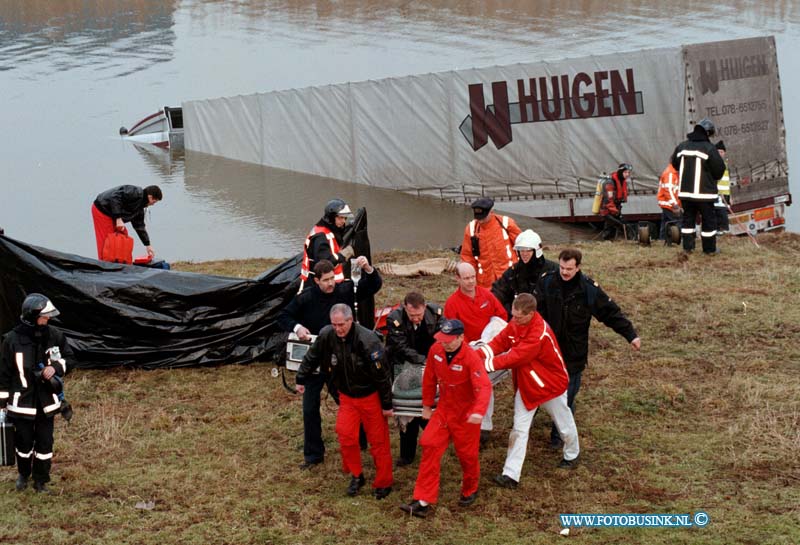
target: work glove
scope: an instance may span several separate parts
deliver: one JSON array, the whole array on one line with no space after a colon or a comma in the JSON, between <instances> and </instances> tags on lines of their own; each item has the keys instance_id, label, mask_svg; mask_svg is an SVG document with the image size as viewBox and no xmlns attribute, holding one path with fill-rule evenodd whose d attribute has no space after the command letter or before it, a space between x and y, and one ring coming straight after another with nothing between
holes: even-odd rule
<instances>
[{"instance_id":1,"label":"work glove","mask_svg":"<svg viewBox=\"0 0 800 545\"><path fill-rule=\"evenodd\" d=\"M71 405L68 401L64 400L61 405L61 414L64 419L69 423L73 416L74 412Z\"/></svg>"},{"instance_id":2,"label":"work glove","mask_svg":"<svg viewBox=\"0 0 800 545\"><path fill-rule=\"evenodd\" d=\"M342 256L348 259L352 258L355 254L355 252L352 246L350 245L349 245L344 248L340 252Z\"/></svg>"}]
</instances>

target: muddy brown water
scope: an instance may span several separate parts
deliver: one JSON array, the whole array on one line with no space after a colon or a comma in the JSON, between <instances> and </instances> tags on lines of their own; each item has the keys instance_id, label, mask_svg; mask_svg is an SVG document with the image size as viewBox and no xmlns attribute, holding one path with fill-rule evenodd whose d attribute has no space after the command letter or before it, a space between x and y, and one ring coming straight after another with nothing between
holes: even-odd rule
<instances>
[{"instance_id":1,"label":"muddy brown water","mask_svg":"<svg viewBox=\"0 0 800 545\"><path fill-rule=\"evenodd\" d=\"M0 4L0 115L4 123L0 136L0 224L10 236L51 248L92 256L94 244L89 208L96 194L117 184L161 185L166 199L149 212L148 225L155 250L168 261L287 256L297 252L308 229L330 196L339 196L369 211L371 240L377 249L446 247L458 245L470 210L453 204L197 154L140 149L118 138L116 131L164 105L176 105L185 100L519 62L527 62L768 34L776 35L782 81L792 188L800 196L794 162L800 109L793 98L800 76L800 6L791 1L671 2L668 14L658 1L432 1L362 0L321 1L193 0L152 2L145 0L6 0ZM593 231L517 217L522 226L537 229L545 241L560 242L593 238ZM798 230L799 206L789 210L790 228Z\"/></svg>"}]
</instances>

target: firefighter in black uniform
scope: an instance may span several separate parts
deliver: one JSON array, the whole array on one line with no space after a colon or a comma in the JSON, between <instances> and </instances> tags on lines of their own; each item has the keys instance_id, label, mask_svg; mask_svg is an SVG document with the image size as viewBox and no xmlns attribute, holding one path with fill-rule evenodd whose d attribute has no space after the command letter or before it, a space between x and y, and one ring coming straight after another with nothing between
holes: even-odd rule
<instances>
[{"instance_id":1,"label":"firefighter in black uniform","mask_svg":"<svg viewBox=\"0 0 800 545\"><path fill-rule=\"evenodd\" d=\"M426 303L424 296L417 292L409 292L404 299L402 307L394 310L387 316L387 325L388 333L386 343L387 354L395 376L401 383L413 384L421 396L421 377L429 349L435 343L434 334L439 331L443 320L443 310L440 305L433 303ZM400 421L400 457L394 462L397 467L409 466L415 460L419 431L428 422L419 417L397 417ZM410 377L404 382L404 377Z\"/></svg>"},{"instance_id":2,"label":"firefighter in black uniform","mask_svg":"<svg viewBox=\"0 0 800 545\"><path fill-rule=\"evenodd\" d=\"M54 415L63 409L60 395L63 389L62 379L74 361L72 353L62 332L46 324L51 317L57 316L59 312L48 298L40 294L32 293L25 298L22 306L21 323L3 337L0 359L0 407L6 407L9 416L15 425L15 440L18 475L15 488L22 492L28 485L28 481L32 474L36 492L47 493L53 452Z\"/></svg>"},{"instance_id":3,"label":"firefighter in black uniform","mask_svg":"<svg viewBox=\"0 0 800 545\"><path fill-rule=\"evenodd\" d=\"M695 227L697 214L701 214L701 240L704 254L712 255L717 253L716 242L717 222L714 205L718 198L717 181L725 174L726 166L716 146L708 139L715 134L714 124L707 118L702 120L694 127L693 132L687 135L687 140L677 146L672 155L671 164L679 172L680 186L679 197L684 210L681 231L684 251L691 252L695 247Z\"/></svg>"},{"instance_id":4,"label":"firefighter in black uniform","mask_svg":"<svg viewBox=\"0 0 800 545\"><path fill-rule=\"evenodd\" d=\"M582 373L588 362L589 332L592 317L609 327L628 341L632 349L637 352L641 346L641 341L633 325L623 313L619 307L600 287L597 283L580 271L582 255L578 249L564 249L559 256L559 271L546 273L540 279L536 287L537 310L554 331L569 375L568 396L567 403L574 415L575 399L580 388ZM551 447L561 447L561 440L554 424L551 430Z\"/></svg>"},{"instance_id":5,"label":"firefighter in black uniform","mask_svg":"<svg viewBox=\"0 0 800 545\"><path fill-rule=\"evenodd\" d=\"M344 281L345 262L354 256L354 248L348 245L342 248L347 219L354 215L347 204L342 200L337 198L330 201L325 206L323 216L311 229L305 241L303 251L303 259L301 265L301 279L300 292L310 286L309 279L313 274L315 264L322 260L328 260L334 267L335 279L337 283Z\"/></svg>"}]
</instances>

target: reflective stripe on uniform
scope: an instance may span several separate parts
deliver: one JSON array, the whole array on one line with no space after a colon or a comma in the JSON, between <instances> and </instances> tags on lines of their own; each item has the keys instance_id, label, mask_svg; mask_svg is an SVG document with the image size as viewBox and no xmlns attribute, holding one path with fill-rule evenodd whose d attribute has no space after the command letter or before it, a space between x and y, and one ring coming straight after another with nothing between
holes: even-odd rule
<instances>
[{"instance_id":1,"label":"reflective stripe on uniform","mask_svg":"<svg viewBox=\"0 0 800 545\"><path fill-rule=\"evenodd\" d=\"M680 179L683 180L684 159L688 157L694 157L695 159L693 190L692 192L687 192L685 196L683 191L680 193L680 197L698 195L703 195L700 191L700 182L702 171L702 161L707 160L709 156L703 152L691 150L684 150L678 153L678 155L681 159L680 168Z\"/></svg>"},{"instance_id":2,"label":"reflective stripe on uniform","mask_svg":"<svg viewBox=\"0 0 800 545\"><path fill-rule=\"evenodd\" d=\"M44 453L34 452L34 455L36 459L43 460L48 460L52 459L53 455L53 453L52 452L48 453Z\"/></svg>"},{"instance_id":3,"label":"reflective stripe on uniform","mask_svg":"<svg viewBox=\"0 0 800 545\"><path fill-rule=\"evenodd\" d=\"M530 374L538 385L543 388L545 386L544 383L538 375L532 368L529 372Z\"/></svg>"},{"instance_id":4,"label":"reflective stripe on uniform","mask_svg":"<svg viewBox=\"0 0 800 545\"><path fill-rule=\"evenodd\" d=\"M61 401L59 400L57 395L53 394L52 397L54 402L51 404L44 407L43 406L43 410L46 414L54 411L58 409L61 405Z\"/></svg>"},{"instance_id":5,"label":"reflective stripe on uniform","mask_svg":"<svg viewBox=\"0 0 800 545\"><path fill-rule=\"evenodd\" d=\"M491 372L495 371L493 363L493 359L494 355L493 351L490 346L486 345L482 345L479 349L483 352L486 359L485 362L485 368L487 372Z\"/></svg>"},{"instance_id":6,"label":"reflective stripe on uniform","mask_svg":"<svg viewBox=\"0 0 800 545\"><path fill-rule=\"evenodd\" d=\"M701 231L701 237L707 237L705 238L714 237L717 233L717 231L715 229L714 231L706 232Z\"/></svg>"},{"instance_id":7,"label":"reflective stripe on uniform","mask_svg":"<svg viewBox=\"0 0 800 545\"><path fill-rule=\"evenodd\" d=\"M29 416L36 416L36 408L29 408L21 407L15 404L11 404L7 406L8 411L11 413L21 414Z\"/></svg>"},{"instance_id":8,"label":"reflective stripe on uniform","mask_svg":"<svg viewBox=\"0 0 800 545\"><path fill-rule=\"evenodd\" d=\"M508 232L509 218L508 216L502 216L503 237L506 242L506 249L508 261L508 266L510 267L514 265L513 258L513 250Z\"/></svg>"},{"instance_id":9,"label":"reflective stripe on uniform","mask_svg":"<svg viewBox=\"0 0 800 545\"><path fill-rule=\"evenodd\" d=\"M545 327L541 336L540 335L540 340L546 338L550 341L551 345L555 352L558 356L563 366L564 362L560 349L557 344L553 338L548 332L546 327Z\"/></svg>"},{"instance_id":10,"label":"reflective stripe on uniform","mask_svg":"<svg viewBox=\"0 0 800 545\"><path fill-rule=\"evenodd\" d=\"M678 196L682 199L688 198L691 199L703 201L714 201L718 198L716 194L700 193L685 192L681 191Z\"/></svg>"},{"instance_id":11,"label":"reflective stripe on uniform","mask_svg":"<svg viewBox=\"0 0 800 545\"><path fill-rule=\"evenodd\" d=\"M23 363L23 352L15 352L15 360L18 371L20 378L21 385L23 389L27 389L28 385L27 381L25 377Z\"/></svg>"},{"instance_id":12,"label":"reflective stripe on uniform","mask_svg":"<svg viewBox=\"0 0 800 545\"><path fill-rule=\"evenodd\" d=\"M24 453L21 452L17 449L15 449L17 456L26 459L30 458L33 454L34 452L32 448L30 452Z\"/></svg>"},{"instance_id":13,"label":"reflective stripe on uniform","mask_svg":"<svg viewBox=\"0 0 800 545\"><path fill-rule=\"evenodd\" d=\"M470 238L475 237L475 231L477 220L473 220L469 222L469 226ZM481 261L479 257L475 256L473 252L473 257L475 257L477 264L477 274L482 276L483 272Z\"/></svg>"},{"instance_id":14,"label":"reflective stripe on uniform","mask_svg":"<svg viewBox=\"0 0 800 545\"><path fill-rule=\"evenodd\" d=\"M315 225L310 231L304 243L303 257L300 274L301 280L300 288L298 292L302 292L306 282L311 273L310 260L308 256L308 249L310 245L311 238L320 233L324 234L329 243L332 256L338 256L340 248L333 232L326 228L321 226ZM343 266L342 262L334 265L334 278L336 283L341 283L344 279Z\"/></svg>"}]
</instances>

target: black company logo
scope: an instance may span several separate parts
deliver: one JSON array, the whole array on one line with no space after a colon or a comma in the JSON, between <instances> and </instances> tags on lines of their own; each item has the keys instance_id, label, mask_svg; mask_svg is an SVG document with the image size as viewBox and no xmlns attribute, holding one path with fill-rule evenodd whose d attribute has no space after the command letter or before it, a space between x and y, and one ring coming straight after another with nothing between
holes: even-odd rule
<instances>
[{"instance_id":1,"label":"black company logo","mask_svg":"<svg viewBox=\"0 0 800 545\"><path fill-rule=\"evenodd\" d=\"M745 56L703 60L699 60L699 85L701 94L705 96L709 91L713 94L717 92L721 81L728 81L770 75L770 68L766 54L758 54Z\"/></svg>"},{"instance_id":2,"label":"black company logo","mask_svg":"<svg viewBox=\"0 0 800 545\"><path fill-rule=\"evenodd\" d=\"M459 130L475 151L484 147L490 138L498 150L512 142L512 125L524 123L549 122L569 120L644 114L642 93L636 90L633 69L627 68L623 74L620 70L601 71L591 74L579 72L573 76L569 74L517 80L519 102L509 103L507 81L491 82L493 104L486 105L483 83L469 84L470 114L460 123Z\"/></svg>"}]
</instances>

